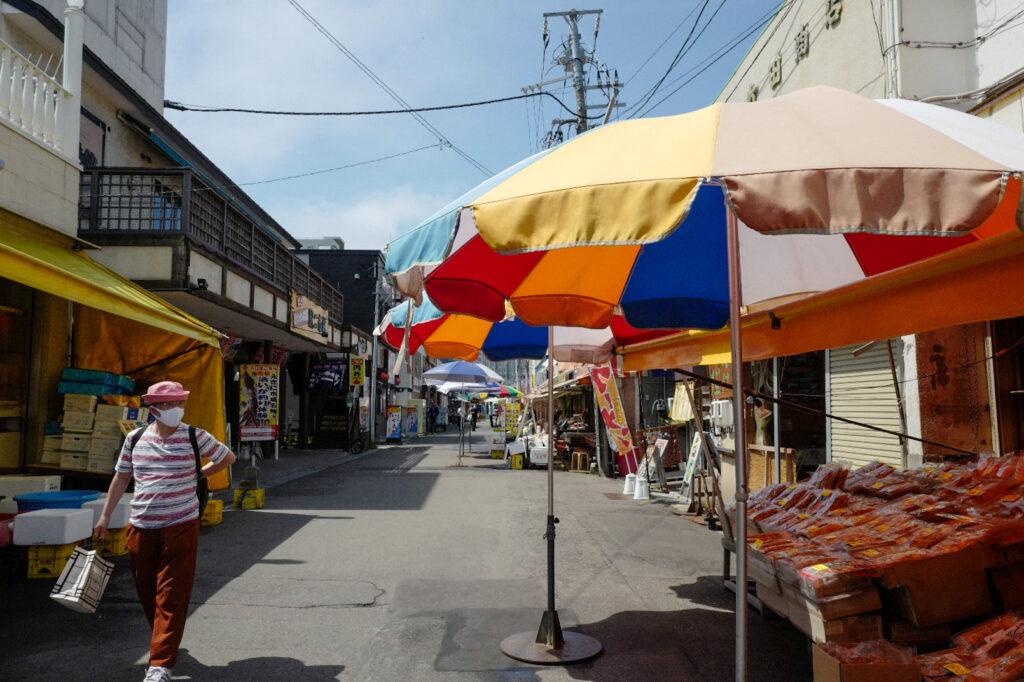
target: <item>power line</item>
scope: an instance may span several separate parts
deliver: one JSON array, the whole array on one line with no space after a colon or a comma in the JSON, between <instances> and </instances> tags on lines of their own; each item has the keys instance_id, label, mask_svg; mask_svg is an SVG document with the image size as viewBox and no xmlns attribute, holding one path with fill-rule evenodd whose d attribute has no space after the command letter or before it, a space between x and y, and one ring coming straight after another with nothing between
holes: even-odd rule
<instances>
[{"instance_id":1,"label":"power line","mask_svg":"<svg viewBox=\"0 0 1024 682\"><path fill-rule=\"evenodd\" d=\"M711 0L705 0L690 30L676 54L663 75L641 98L637 103L624 112L625 115L629 115L630 111L638 111L646 105L657 91L671 72L678 64L682 57L688 50L688 45L691 46L690 41L699 24L704 12ZM726 0L722 0L719 9L723 6Z\"/></svg>"},{"instance_id":2,"label":"power line","mask_svg":"<svg viewBox=\"0 0 1024 682\"><path fill-rule=\"evenodd\" d=\"M647 115L684 87L742 43L748 37L760 29L771 20L773 12L763 17L743 34L733 39L732 44L725 44L719 54L713 56L702 68L699 64L696 68L696 72L692 69L669 84L673 85L680 79L692 73L694 74L656 103L652 105L639 116Z\"/></svg>"},{"instance_id":3,"label":"power line","mask_svg":"<svg viewBox=\"0 0 1024 682\"><path fill-rule=\"evenodd\" d=\"M187 104L169 100L164 100L164 106L173 110L207 113L243 113L265 115L296 116L354 116L399 114L449 110L487 105L543 96L547 96L554 100L569 113L576 115L576 112L571 109L555 95L545 91L459 104L424 107L383 110L343 111L308 111L270 110L234 107L223 107L208 105ZM599 118L602 116L593 116L587 118Z\"/></svg>"},{"instance_id":4,"label":"power line","mask_svg":"<svg viewBox=\"0 0 1024 682\"><path fill-rule=\"evenodd\" d=\"M494 173L452 142L438 129L411 108L406 101L391 88L321 24L295 0L289 0L290 4L319 32L327 38L330 42L391 97L402 106L427 130L472 165L487 176L493 175Z\"/></svg>"},{"instance_id":5,"label":"power line","mask_svg":"<svg viewBox=\"0 0 1024 682\"><path fill-rule=\"evenodd\" d=\"M276 182L322 174L363 166L404 156L429 149L442 148L446 145L442 141L401 152L331 168L312 171L286 176L240 183L215 185L201 188L192 188L193 193L222 190ZM106 193L98 195L103 199L118 198L146 199L154 196L142 196L134 192L127 193Z\"/></svg>"}]
</instances>

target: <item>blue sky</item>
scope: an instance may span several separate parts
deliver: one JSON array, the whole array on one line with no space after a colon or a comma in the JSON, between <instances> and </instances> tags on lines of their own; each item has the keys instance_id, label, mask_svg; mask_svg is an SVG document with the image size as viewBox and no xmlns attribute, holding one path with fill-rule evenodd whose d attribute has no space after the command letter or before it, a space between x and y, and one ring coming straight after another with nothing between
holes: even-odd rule
<instances>
[{"instance_id":1,"label":"blue sky","mask_svg":"<svg viewBox=\"0 0 1024 682\"><path fill-rule=\"evenodd\" d=\"M408 114L340 117L292 117L165 111L166 117L296 238L343 237L348 248L375 250L412 228L440 207L488 177L475 164L496 173L538 150L552 120L570 115L546 97L422 114L432 127L476 162L472 164L450 148L421 148L439 143L439 137ZM523 87L566 75L557 63L568 25L560 16L548 19L550 41L546 51L543 40L544 13L570 10L573 5L529 0L439 0L359 2L348 0L295 0L298 4L381 81L413 107L449 105L521 95ZM287 0L173 0L169 3L165 99L195 105L295 111L358 111L394 109L400 106ZM753 32L704 71L697 73L779 4L778 0L605 0L578 9L603 9L594 60L617 72L625 86L618 98L628 105L617 113L625 117L671 115L711 104L761 29ZM635 107L668 69L704 8L689 48L642 110ZM574 110L576 97L568 82L545 88ZM584 49L595 49L593 15L580 20ZM592 91L590 104L607 102L603 93Z\"/></svg>"}]
</instances>

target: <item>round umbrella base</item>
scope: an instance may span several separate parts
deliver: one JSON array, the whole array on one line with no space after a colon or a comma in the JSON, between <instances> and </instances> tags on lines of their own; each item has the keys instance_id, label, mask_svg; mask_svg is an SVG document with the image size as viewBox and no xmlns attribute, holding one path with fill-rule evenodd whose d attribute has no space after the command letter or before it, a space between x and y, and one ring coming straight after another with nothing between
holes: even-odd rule
<instances>
[{"instance_id":1,"label":"round umbrella base","mask_svg":"<svg viewBox=\"0 0 1024 682\"><path fill-rule=\"evenodd\" d=\"M564 642L561 647L551 648L545 643L538 643L536 630L512 635L502 641L500 647L503 653L511 658L525 662L546 665L563 665L582 661L594 657L602 651L602 645L597 639L578 633L569 631L562 631Z\"/></svg>"}]
</instances>

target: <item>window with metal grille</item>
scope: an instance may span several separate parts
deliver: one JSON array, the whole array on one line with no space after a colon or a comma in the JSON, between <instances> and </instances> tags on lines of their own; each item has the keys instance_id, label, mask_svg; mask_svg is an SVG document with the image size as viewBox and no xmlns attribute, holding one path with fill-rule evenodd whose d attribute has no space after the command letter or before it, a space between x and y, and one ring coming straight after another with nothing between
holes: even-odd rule
<instances>
[{"instance_id":1,"label":"window with metal grille","mask_svg":"<svg viewBox=\"0 0 1024 682\"><path fill-rule=\"evenodd\" d=\"M219 250L221 249L221 231L225 214L225 202L217 193L193 176L192 181L190 224L191 234L202 242Z\"/></svg>"}]
</instances>

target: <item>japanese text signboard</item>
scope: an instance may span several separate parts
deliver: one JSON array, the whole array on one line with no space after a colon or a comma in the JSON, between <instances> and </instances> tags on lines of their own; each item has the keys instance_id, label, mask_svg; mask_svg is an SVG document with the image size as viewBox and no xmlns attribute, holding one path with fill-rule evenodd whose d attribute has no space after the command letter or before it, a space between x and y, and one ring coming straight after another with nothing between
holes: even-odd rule
<instances>
[{"instance_id":1,"label":"japanese text signboard","mask_svg":"<svg viewBox=\"0 0 1024 682\"><path fill-rule=\"evenodd\" d=\"M365 383L365 358L354 357L350 359L350 386L363 386Z\"/></svg>"},{"instance_id":2,"label":"japanese text signboard","mask_svg":"<svg viewBox=\"0 0 1024 682\"><path fill-rule=\"evenodd\" d=\"M240 441L271 441L277 439L279 426L280 367L273 364L247 364L240 367L240 398L239 411Z\"/></svg>"}]
</instances>

